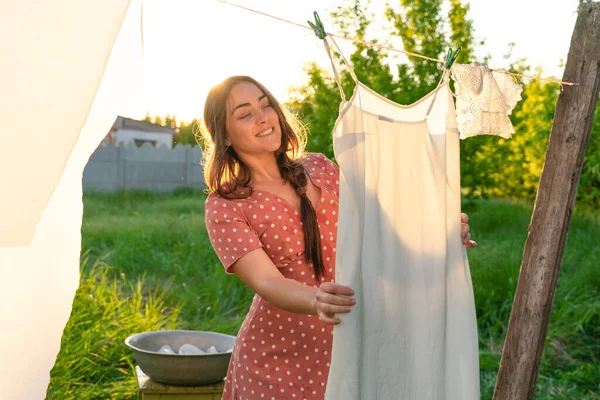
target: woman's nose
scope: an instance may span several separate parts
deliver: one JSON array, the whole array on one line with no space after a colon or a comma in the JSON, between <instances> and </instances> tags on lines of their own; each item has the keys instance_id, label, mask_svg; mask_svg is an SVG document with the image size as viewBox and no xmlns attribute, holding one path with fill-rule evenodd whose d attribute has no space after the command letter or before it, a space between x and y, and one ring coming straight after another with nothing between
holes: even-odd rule
<instances>
[{"instance_id":1,"label":"woman's nose","mask_svg":"<svg viewBox=\"0 0 600 400\"><path fill-rule=\"evenodd\" d=\"M259 125L267 120L267 114L266 110L262 109L258 111L256 120Z\"/></svg>"}]
</instances>

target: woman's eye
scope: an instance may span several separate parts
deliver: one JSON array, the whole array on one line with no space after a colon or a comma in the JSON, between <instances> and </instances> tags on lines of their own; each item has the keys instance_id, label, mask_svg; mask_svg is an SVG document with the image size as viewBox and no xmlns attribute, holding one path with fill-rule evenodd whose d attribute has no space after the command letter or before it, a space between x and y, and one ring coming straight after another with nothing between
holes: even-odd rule
<instances>
[{"instance_id":1,"label":"woman's eye","mask_svg":"<svg viewBox=\"0 0 600 400\"><path fill-rule=\"evenodd\" d=\"M273 106L269 103L268 103L264 105L263 108L268 108Z\"/></svg>"},{"instance_id":2,"label":"woman's eye","mask_svg":"<svg viewBox=\"0 0 600 400\"><path fill-rule=\"evenodd\" d=\"M249 113L244 115L240 117L238 118L240 119L244 119L248 118L251 114Z\"/></svg>"}]
</instances>

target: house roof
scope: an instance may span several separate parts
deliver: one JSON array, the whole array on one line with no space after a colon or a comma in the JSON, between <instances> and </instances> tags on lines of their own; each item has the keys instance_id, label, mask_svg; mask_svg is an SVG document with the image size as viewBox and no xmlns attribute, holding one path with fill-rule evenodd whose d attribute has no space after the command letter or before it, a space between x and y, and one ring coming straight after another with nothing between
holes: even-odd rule
<instances>
[{"instance_id":1,"label":"house roof","mask_svg":"<svg viewBox=\"0 0 600 400\"><path fill-rule=\"evenodd\" d=\"M113 125L113 130L124 129L131 129L148 132L169 134L173 135L177 134L177 129L148 122L144 121L141 121L125 117L118 116Z\"/></svg>"}]
</instances>

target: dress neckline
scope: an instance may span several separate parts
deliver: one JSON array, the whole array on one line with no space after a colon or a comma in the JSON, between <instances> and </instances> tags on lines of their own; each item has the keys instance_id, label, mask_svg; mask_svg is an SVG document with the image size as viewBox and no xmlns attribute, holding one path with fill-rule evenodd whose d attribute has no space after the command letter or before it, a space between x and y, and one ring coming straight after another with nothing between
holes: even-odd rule
<instances>
[{"instance_id":1,"label":"dress neckline","mask_svg":"<svg viewBox=\"0 0 600 400\"><path fill-rule=\"evenodd\" d=\"M307 162L308 158L307 156L301 163L306 175L313 185L319 188L321 192L316 204L315 209L315 213L320 210L322 203L321 199L323 198L326 191L324 187L320 184L317 184L316 181L311 174L305 163ZM301 217L301 211L297 209L292 205L283 197L272 192L267 190L257 189L252 189L251 197L254 193L262 193L273 197L279 200L293 210L298 217Z\"/></svg>"},{"instance_id":2,"label":"dress neckline","mask_svg":"<svg viewBox=\"0 0 600 400\"><path fill-rule=\"evenodd\" d=\"M441 82L433 89L428 92L423 96L412 103L408 104L404 104L398 103L384 96L363 83L359 81L357 85L361 87L365 90L372 94L376 98L385 102L399 109L405 110L409 109L414 108L430 98L430 97L435 96L437 92L447 85L447 82ZM352 103L355 97L353 92L353 96L349 99L347 103Z\"/></svg>"},{"instance_id":3,"label":"dress neckline","mask_svg":"<svg viewBox=\"0 0 600 400\"><path fill-rule=\"evenodd\" d=\"M436 87L417 100L410 104L401 104L389 99L358 80L353 90L352 96L345 102L340 102L340 111L332 129L335 131L347 112L355 105L356 98L360 97L359 91L362 90L369 93L377 99L390 105L395 109L398 110L406 111L414 109L432 97L431 103L428 110L424 114L423 118L415 120L406 120L388 117L391 122L416 124L421 123L426 123L430 112L433 107L439 93L445 88L449 88L448 81L443 79L444 75ZM361 109L361 112L373 115L380 115L369 111L363 110L361 106L357 107Z\"/></svg>"}]
</instances>

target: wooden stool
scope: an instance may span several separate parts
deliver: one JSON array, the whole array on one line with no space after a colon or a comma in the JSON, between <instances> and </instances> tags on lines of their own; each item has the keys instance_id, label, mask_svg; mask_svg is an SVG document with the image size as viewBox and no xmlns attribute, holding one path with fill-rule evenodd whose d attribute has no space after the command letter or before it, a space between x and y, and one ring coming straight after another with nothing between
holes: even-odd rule
<instances>
[{"instance_id":1,"label":"wooden stool","mask_svg":"<svg viewBox=\"0 0 600 400\"><path fill-rule=\"evenodd\" d=\"M153 381L136 365L135 370L139 389L138 396L138 400L221 400L223 392L224 382L220 382L215 384L202 386L178 386L161 384Z\"/></svg>"}]
</instances>

